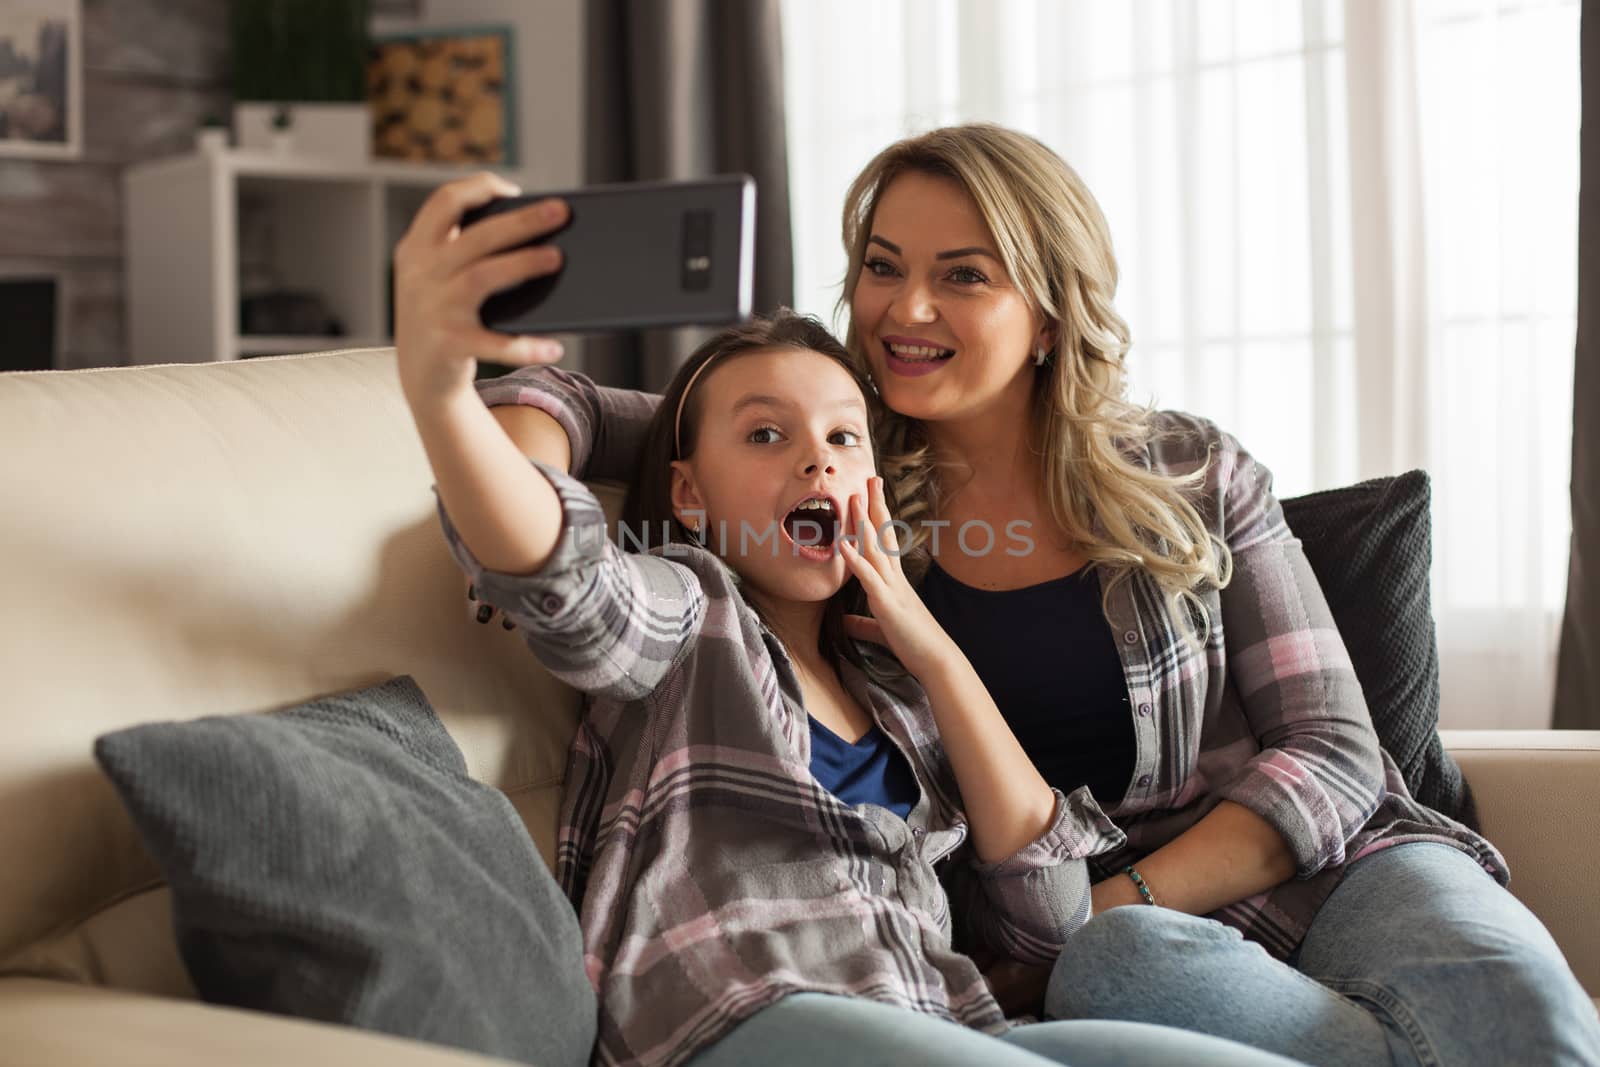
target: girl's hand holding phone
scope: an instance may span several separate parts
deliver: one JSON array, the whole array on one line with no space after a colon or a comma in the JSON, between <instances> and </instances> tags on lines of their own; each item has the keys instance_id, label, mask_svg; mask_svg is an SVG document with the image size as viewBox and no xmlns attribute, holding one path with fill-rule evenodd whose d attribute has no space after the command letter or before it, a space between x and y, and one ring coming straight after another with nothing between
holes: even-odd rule
<instances>
[{"instance_id":1,"label":"girl's hand holding phone","mask_svg":"<svg viewBox=\"0 0 1600 1067\"><path fill-rule=\"evenodd\" d=\"M429 195L394 251L395 340L402 390L411 406L471 391L479 358L511 366L547 364L561 359L562 345L549 339L510 336L483 328L479 316L480 305L491 294L525 281L557 272L561 266L561 252L553 246L516 247L558 229L567 219L567 206L562 200L545 200L505 213L463 230L459 223L464 212L502 196L519 195L516 185L487 172L449 182Z\"/></svg>"},{"instance_id":2,"label":"girl's hand holding phone","mask_svg":"<svg viewBox=\"0 0 1600 1067\"><path fill-rule=\"evenodd\" d=\"M884 497L882 477L869 478L866 494L854 494L849 498L847 532L853 536L839 539L839 551L862 586L874 615L869 617L851 615L844 618L845 631L852 637L888 646L910 673L918 677L948 657L953 643L906 578L899 557L898 541Z\"/></svg>"}]
</instances>

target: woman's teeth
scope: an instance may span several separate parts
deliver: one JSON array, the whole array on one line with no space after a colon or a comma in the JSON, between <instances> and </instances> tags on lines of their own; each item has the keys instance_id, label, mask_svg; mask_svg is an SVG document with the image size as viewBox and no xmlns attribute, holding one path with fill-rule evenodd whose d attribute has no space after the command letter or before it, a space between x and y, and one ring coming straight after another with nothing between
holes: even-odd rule
<instances>
[{"instance_id":1,"label":"woman's teeth","mask_svg":"<svg viewBox=\"0 0 1600 1067\"><path fill-rule=\"evenodd\" d=\"M949 357L955 354L953 350L921 346L894 344L888 344L887 347L892 354L901 359L911 361L926 362Z\"/></svg>"}]
</instances>

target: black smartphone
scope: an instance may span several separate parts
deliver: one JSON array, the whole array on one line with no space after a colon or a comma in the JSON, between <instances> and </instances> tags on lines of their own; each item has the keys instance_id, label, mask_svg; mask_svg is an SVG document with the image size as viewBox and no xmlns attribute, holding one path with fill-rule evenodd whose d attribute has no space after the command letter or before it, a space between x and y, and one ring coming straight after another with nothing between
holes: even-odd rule
<instances>
[{"instance_id":1,"label":"black smartphone","mask_svg":"<svg viewBox=\"0 0 1600 1067\"><path fill-rule=\"evenodd\" d=\"M701 180L623 183L497 199L462 216L462 227L550 196L563 198L572 209L568 223L560 230L529 244L553 243L564 253L561 271L491 295L480 307L480 320L490 329L513 334L583 332L686 325L718 325L745 321L751 312L755 221L755 181L748 175L726 175Z\"/></svg>"}]
</instances>

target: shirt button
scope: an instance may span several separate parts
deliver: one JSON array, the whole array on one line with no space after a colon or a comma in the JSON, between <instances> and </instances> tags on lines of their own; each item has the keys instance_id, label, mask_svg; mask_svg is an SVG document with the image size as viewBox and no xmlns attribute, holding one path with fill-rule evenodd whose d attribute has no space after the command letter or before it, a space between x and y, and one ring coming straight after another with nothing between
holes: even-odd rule
<instances>
[{"instance_id":1,"label":"shirt button","mask_svg":"<svg viewBox=\"0 0 1600 1067\"><path fill-rule=\"evenodd\" d=\"M1149 716L1152 711L1152 706L1148 703L1141 703L1138 707L1138 714L1141 716Z\"/></svg>"},{"instance_id":2,"label":"shirt button","mask_svg":"<svg viewBox=\"0 0 1600 1067\"><path fill-rule=\"evenodd\" d=\"M1148 787L1151 783L1151 776L1147 774L1148 775L1143 775L1138 778L1137 783L1140 787Z\"/></svg>"},{"instance_id":3,"label":"shirt button","mask_svg":"<svg viewBox=\"0 0 1600 1067\"><path fill-rule=\"evenodd\" d=\"M913 828L912 833L914 837L919 838L923 837L925 833L924 829L920 827Z\"/></svg>"},{"instance_id":4,"label":"shirt button","mask_svg":"<svg viewBox=\"0 0 1600 1067\"><path fill-rule=\"evenodd\" d=\"M1138 640L1138 633L1131 629L1124 632L1123 639L1127 644L1135 644Z\"/></svg>"},{"instance_id":5,"label":"shirt button","mask_svg":"<svg viewBox=\"0 0 1600 1067\"><path fill-rule=\"evenodd\" d=\"M564 604L563 598L555 594L546 594L541 603L542 610L547 614L554 614L560 611Z\"/></svg>"}]
</instances>

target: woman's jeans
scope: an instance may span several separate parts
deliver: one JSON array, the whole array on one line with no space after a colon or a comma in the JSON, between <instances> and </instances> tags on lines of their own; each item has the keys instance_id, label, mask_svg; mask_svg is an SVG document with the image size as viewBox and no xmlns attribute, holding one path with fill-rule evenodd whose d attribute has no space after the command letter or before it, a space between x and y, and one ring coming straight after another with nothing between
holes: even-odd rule
<instances>
[{"instance_id":1,"label":"woman's jeans","mask_svg":"<svg viewBox=\"0 0 1600 1067\"><path fill-rule=\"evenodd\" d=\"M789 995L757 1013L689 1061L689 1067L1009 1067L1049 1067L1055 1063L1081 1067L1295 1067L1291 1061L1210 1036L1141 1023L1098 1020L1047 1022L1020 1026L997 1038L933 1016L866 1000L810 993Z\"/></svg>"},{"instance_id":2,"label":"woman's jeans","mask_svg":"<svg viewBox=\"0 0 1600 1067\"><path fill-rule=\"evenodd\" d=\"M1221 923L1155 907L1121 906L1094 917L1069 943L1051 976L1045 1012L1051 1018L1136 1020L1180 1027L1226 1038L1316 1065L1446 1064L1600 1065L1600 1017L1541 922L1464 853L1445 844L1412 843L1390 847L1357 861L1323 905L1295 956L1286 965Z\"/></svg>"}]
</instances>

